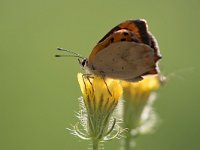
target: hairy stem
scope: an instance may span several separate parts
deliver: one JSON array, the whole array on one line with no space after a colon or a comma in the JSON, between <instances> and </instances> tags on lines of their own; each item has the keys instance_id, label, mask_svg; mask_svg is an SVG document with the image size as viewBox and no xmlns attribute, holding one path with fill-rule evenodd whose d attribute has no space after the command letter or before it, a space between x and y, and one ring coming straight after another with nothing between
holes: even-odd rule
<instances>
[{"instance_id":1,"label":"hairy stem","mask_svg":"<svg viewBox=\"0 0 200 150\"><path fill-rule=\"evenodd\" d=\"M135 146L134 139L131 135L130 132L126 135L128 136L124 139L124 145L123 143L124 147L124 150L133 150Z\"/></svg>"},{"instance_id":2,"label":"hairy stem","mask_svg":"<svg viewBox=\"0 0 200 150\"><path fill-rule=\"evenodd\" d=\"M93 150L99 150L99 141L100 140L94 139L92 143Z\"/></svg>"}]
</instances>

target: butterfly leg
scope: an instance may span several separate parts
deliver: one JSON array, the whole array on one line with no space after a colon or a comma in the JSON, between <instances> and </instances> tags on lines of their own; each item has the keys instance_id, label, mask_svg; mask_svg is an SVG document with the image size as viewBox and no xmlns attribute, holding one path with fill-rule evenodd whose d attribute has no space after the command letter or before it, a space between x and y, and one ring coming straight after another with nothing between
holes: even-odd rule
<instances>
[{"instance_id":1,"label":"butterfly leg","mask_svg":"<svg viewBox=\"0 0 200 150\"><path fill-rule=\"evenodd\" d=\"M82 78L84 83L85 89L87 89L85 82L85 77L87 79L92 87L92 91L94 92L94 88L91 81L90 82L90 78L94 78L92 74L82 74Z\"/></svg>"},{"instance_id":2,"label":"butterfly leg","mask_svg":"<svg viewBox=\"0 0 200 150\"><path fill-rule=\"evenodd\" d=\"M82 76L85 88L86 90L87 88L85 82L85 80L86 78L92 87L92 91L94 92L94 88L90 79L90 78L94 78L93 75L94 74L83 74ZM102 71L101 73L101 77L105 84L109 94L112 96L111 91L109 89L107 84L105 80L105 74L104 76Z\"/></svg>"},{"instance_id":3,"label":"butterfly leg","mask_svg":"<svg viewBox=\"0 0 200 150\"><path fill-rule=\"evenodd\" d=\"M110 94L111 97L112 95L112 94L108 87L108 86L105 80L105 76L103 71L100 72L100 73L103 80L105 84L109 94Z\"/></svg>"},{"instance_id":4,"label":"butterfly leg","mask_svg":"<svg viewBox=\"0 0 200 150\"><path fill-rule=\"evenodd\" d=\"M87 88L86 87L84 74L82 74L82 78L84 85L86 91Z\"/></svg>"},{"instance_id":5,"label":"butterfly leg","mask_svg":"<svg viewBox=\"0 0 200 150\"><path fill-rule=\"evenodd\" d=\"M106 84L105 78L102 78L105 84L109 94L110 94L111 97L112 95L112 94L108 87L107 82Z\"/></svg>"}]
</instances>

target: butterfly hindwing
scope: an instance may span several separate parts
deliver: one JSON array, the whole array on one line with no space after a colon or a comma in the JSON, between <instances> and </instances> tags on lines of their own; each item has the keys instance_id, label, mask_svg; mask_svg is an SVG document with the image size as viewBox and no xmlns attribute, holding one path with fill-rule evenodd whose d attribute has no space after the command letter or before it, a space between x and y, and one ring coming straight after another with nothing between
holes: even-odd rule
<instances>
[{"instance_id":1,"label":"butterfly hindwing","mask_svg":"<svg viewBox=\"0 0 200 150\"><path fill-rule=\"evenodd\" d=\"M134 78L139 78L144 72L148 72L149 71L153 68L154 64L154 53L152 48L151 48L147 45L141 43L129 42L125 42L127 41L123 42L119 42L111 44L103 50L98 53L95 58L95 59L89 68L93 68L95 74L99 74L99 72L101 76L101 73L107 76L108 77L119 79L128 80L134 80ZM95 72L96 69L97 72Z\"/></svg>"}]
</instances>

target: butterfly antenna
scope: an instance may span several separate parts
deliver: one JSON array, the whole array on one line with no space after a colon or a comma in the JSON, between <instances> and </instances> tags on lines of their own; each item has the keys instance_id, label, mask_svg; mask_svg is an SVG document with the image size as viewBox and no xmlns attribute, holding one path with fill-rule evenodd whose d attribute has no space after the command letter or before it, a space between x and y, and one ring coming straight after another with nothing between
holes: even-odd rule
<instances>
[{"instance_id":1,"label":"butterfly antenna","mask_svg":"<svg viewBox=\"0 0 200 150\"><path fill-rule=\"evenodd\" d=\"M55 55L55 57L76 57L84 59L85 58L79 55L79 54L69 50L67 50L63 48L58 47L57 50L61 51L65 51L69 53L70 54L64 55Z\"/></svg>"},{"instance_id":2,"label":"butterfly antenna","mask_svg":"<svg viewBox=\"0 0 200 150\"><path fill-rule=\"evenodd\" d=\"M76 55L62 55L56 54L55 57L77 57L83 59L85 59L83 57Z\"/></svg>"}]
</instances>

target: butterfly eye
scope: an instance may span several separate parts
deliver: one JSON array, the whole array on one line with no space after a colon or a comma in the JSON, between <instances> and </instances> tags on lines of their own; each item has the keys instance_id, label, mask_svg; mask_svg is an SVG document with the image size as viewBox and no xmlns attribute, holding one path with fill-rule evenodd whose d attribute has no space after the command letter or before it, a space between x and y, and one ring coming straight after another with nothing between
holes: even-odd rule
<instances>
[{"instance_id":1,"label":"butterfly eye","mask_svg":"<svg viewBox=\"0 0 200 150\"><path fill-rule=\"evenodd\" d=\"M87 66L87 59L83 59L81 62L81 66L84 67L85 67L86 64Z\"/></svg>"}]
</instances>

